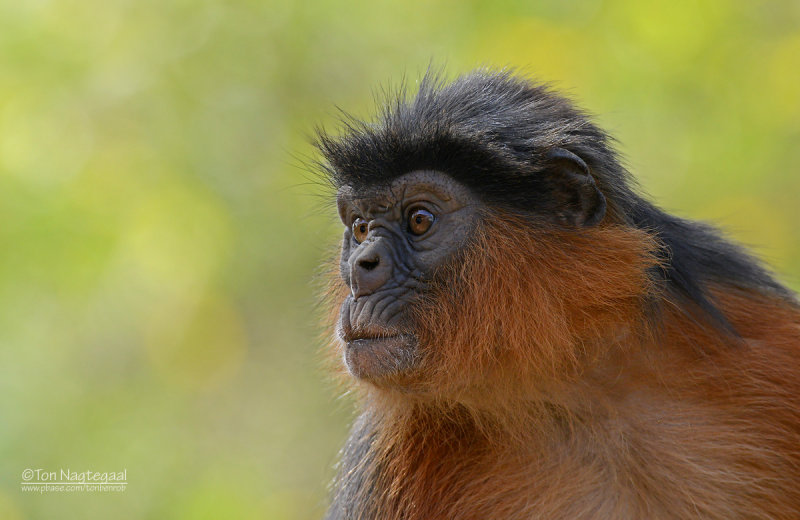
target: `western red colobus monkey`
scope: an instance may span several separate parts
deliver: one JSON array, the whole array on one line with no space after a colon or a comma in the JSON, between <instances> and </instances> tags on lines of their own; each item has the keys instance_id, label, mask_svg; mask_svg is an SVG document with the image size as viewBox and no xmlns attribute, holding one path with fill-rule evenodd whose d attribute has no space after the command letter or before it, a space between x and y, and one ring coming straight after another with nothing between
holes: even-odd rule
<instances>
[{"instance_id":1,"label":"western red colobus monkey","mask_svg":"<svg viewBox=\"0 0 800 520\"><path fill-rule=\"evenodd\" d=\"M571 104L548 89L508 72L477 71L447 83L428 75L415 96L392 99L373 123L348 120L340 136L319 133L325 173L335 186L344 235L338 272L332 277L328 300L336 315L332 345L359 397L361 412L344 447L328 520L534 519L800 518L800 308L796 299L752 257L708 226L669 215L637 194L604 133Z\"/></svg>"}]
</instances>

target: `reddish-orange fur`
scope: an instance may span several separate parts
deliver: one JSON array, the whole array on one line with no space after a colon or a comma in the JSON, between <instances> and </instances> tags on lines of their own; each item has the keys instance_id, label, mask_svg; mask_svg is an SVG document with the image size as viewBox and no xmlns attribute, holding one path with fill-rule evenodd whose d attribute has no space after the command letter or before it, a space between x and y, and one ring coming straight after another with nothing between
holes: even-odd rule
<instances>
[{"instance_id":1,"label":"reddish-orange fur","mask_svg":"<svg viewBox=\"0 0 800 520\"><path fill-rule=\"evenodd\" d=\"M354 517L393 520L438 519L719 518L800 518L800 312L793 304L766 294L720 286L709 289L738 336L702 320L688 319L680 302L672 301L646 274L656 264L656 242L646 232L612 224L568 232L538 230L527 223L503 216L485 219L466 253L436 274L434 294L417 306L414 318L423 354L420 371L379 384L358 383L376 437L358 472L375 485L352 500L371 504ZM332 299L341 302L344 286L333 283Z\"/></svg>"}]
</instances>

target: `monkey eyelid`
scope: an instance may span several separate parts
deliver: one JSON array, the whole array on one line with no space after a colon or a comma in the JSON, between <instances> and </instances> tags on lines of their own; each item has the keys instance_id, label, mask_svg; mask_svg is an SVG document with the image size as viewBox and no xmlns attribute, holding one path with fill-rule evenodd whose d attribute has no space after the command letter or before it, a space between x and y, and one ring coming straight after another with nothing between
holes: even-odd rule
<instances>
[{"instance_id":1,"label":"monkey eyelid","mask_svg":"<svg viewBox=\"0 0 800 520\"><path fill-rule=\"evenodd\" d=\"M443 211L436 204L425 201L413 201L406 204L404 208L403 215L406 217L408 217L412 211L418 209L422 209L431 213L435 215Z\"/></svg>"}]
</instances>

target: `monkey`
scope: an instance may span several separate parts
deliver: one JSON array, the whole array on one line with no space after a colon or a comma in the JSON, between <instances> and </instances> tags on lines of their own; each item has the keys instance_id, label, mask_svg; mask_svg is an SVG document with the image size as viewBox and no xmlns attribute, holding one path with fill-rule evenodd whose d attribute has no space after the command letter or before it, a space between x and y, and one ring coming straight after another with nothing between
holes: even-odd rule
<instances>
[{"instance_id":1,"label":"monkey","mask_svg":"<svg viewBox=\"0 0 800 520\"><path fill-rule=\"evenodd\" d=\"M331 266L325 301L329 311L330 351L338 374L356 398L359 412L342 452L326 520L537 519L800 519L800 302L755 258L711 226L670 215L642 196L607 135L587 115L549 87L511 70L479 69L447 82L437 72L425 75L415 95L389 96L373 121L348 118L336 134L319 128L315 140L324 177L336 191L336 205L344 227L341 255Z\"/></svg>"}]
</instances>

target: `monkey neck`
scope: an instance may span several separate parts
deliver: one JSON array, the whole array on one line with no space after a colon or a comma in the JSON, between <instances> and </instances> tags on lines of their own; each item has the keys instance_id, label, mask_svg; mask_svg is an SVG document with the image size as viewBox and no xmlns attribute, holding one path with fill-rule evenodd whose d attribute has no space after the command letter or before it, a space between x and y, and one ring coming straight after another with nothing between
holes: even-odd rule
<instances>
[{"instance_id":1,"label":"monkey neck","mask_svg":"<svg viewBox=\"0 0 800 520\"><path fill-rule=\"evenodd\" d=\"M553 449L554 439L567 443L596 434L598 425L609 424L616 430L625 413L624 403L639 382L652 380L658 377L651 367L653 362L636 341L639 348L616 348L602 359L597 360L581 374L557 383L544 381L539 385L530 385L515 392L495 389L466 388L456 395L447 396L408 392L404 390L371 387L367 392L363 405L371 427L380 440L377 445L395 447L384 455L413 464L422 451L448 446L461 457L477 455L486 451L515 453L535 457L544 456ZM627 333L615 339L631 339L632 335ZM592 425L591 432L584 425Z\"/></svg>"},{"instance_id":2,"label":"monkey neck","mask_svg":"<svg viewBox=\"0 0 800 520\"><path fill-rule=\"evenodd\" d=\"M521 518L520 513L528 507L525 502L537 496L537 488L567 477L566 470L585 471L582 465L592 460L615 461L611 451L623 444L620 424L623 419L613 417L610 407L596 396L578 407L579 396L562 396L560 402L542 401L503 403L495 411L445 400L430 401L377 393L372 395L361 418L362 430L357 435L366 446L357 460L362 471L345 472L344 495L350 500L359 495L363 496L373 517L388 519L462 518L467 519L496 518L497 511L509 511L507 518Z\"/></svg>"}]
</instances>

